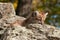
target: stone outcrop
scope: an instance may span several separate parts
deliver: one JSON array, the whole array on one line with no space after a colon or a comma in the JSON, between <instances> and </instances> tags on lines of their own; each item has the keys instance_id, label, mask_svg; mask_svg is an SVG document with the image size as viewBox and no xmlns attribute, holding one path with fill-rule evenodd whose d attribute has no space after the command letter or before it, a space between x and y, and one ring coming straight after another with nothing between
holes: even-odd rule
<instances>
[{"instance_id":1,"label":"stone outcrop","mask_svg":"<svg viewBox=\"0 0 60 40\"><path fill-rule=\"evenodd\" d=\"M60 30L53 26L47 24L41 25L43 24L33 23L34 24L31 23L26 26L21 26L21 24L25 19L26 21L26 18L18 16L15 15L15 10L14 12L13 5L10 3L0 3L0 15L1 13L0 18L0 40L60 40ZM10 7L11 7L11 8L10 9ZM5 9L6 8L8 9ZM4 9L6 10L3 10ZM1 10L2 10L2 11L1 12ZM9 10L9 11L8 12L8 10ZM4 11L5 11L5 12L4 13ZM11 13L11 11L12 11L12 12ZM2 14L2 12L3 12L3 13ZM5 16L5 14L6 14L6 15ZM10 14L11 14L11 15L10 16ZM33 21L34 21L34 20L33 19ZM21 23L20 24L20 22L21 22Z\"/></svg>"}]
</instances>

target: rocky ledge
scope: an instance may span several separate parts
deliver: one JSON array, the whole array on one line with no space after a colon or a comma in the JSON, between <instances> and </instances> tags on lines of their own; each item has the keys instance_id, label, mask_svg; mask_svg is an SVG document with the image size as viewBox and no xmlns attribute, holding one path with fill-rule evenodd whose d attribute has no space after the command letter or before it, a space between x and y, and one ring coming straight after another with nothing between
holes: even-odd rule
<instances>
[{"instance_id":1,"label":"rocky ledge","mask_svg":"<svg viewBox=\"0 0 60 40\"><path fill-rule=\"evenodd\" d=\"M15 15L15 11L14 11L11 3L0 3L0 7L3 9L0 9L0 10L3 10L4 8L6 8L7 4L10 5L9 7L12 7L12 8L7 8L8 10L11 10L12 12L7 12L7 10L5 10L5 12L4 11L1 11L1 13L0 12L1 16L0 17L2 17L0 18L0 40L60 40L60 30L56 28L55 27L47 24L42 25L42 24L33 23L33 24L31 23L26 26L22 26L21 23L18 23L26 19L26 18L18 16ZM6 14L6 15L3 15L3 14ZM3 8L2 6L4 6ZM3 4L5 4L3 5ZM10 15L10 14L12 14ZM12 15L14 15L12 16ZM5 6L4 5L5 5ZM3 13L2 13L3 12ZM6 16L6 17L5 17Z\"/></svg>"}]
</instances>

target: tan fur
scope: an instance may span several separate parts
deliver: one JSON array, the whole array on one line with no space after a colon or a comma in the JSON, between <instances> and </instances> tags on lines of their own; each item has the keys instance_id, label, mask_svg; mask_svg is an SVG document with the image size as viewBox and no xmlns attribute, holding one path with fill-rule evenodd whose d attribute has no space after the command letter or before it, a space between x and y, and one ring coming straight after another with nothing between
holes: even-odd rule
<instances>
[{"instance_id":1,"label":"tan fur","mask_svg":"<svg viewBox=\"0 0 60 40\"><path fill-rule=\"evenodd\" d=\"M28 19L27 17L26 20L17 20L14 22L10 24L14 26L20 25L23 26L21 25L26 25L30 23L39 23L39 20L41 24L44 24L45 18L46 20L47 12L46 14L43 12L38 12L37 10L36 15L37 16L32 17L32 13L29 17L28 15ZM37 21L36 22L36 20L37 20Z\"/></svg>"},{"instance_id":2,"label":"tan fur","mask_svg":"<svg viewBox=\"0 0 60 40\"><path fill-rule=\"evenodd\" d=\"M15 26L22 26L24 21L25 20L16 20L16 21L10 24L10 25Z\"/></svg>"},{"instance_id":3,"label":"tan fur","mask_svg":"<svg viewBox=\"0 0 60 40\"><path fill-rule=\"evenodd\" d=\"M43 25L46 18L48 13L40 12L37 11L37 20L40 20Z\"/></svg>"}]
</instances>

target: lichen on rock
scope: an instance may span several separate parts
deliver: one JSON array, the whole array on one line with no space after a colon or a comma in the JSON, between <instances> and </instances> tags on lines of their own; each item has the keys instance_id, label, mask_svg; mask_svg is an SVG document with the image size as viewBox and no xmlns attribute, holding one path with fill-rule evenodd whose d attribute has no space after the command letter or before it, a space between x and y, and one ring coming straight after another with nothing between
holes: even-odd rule
<instances>
[{"instance_id":1,"label":"lichen on rock","mask_svg":"<svg viewBox=\"0 0 60 40\"><path fill-rule=\"evenodd\" d=\"M2 18L0 17L0 40L60 40L60 30L56 28L53 26L47 24L41 25L43 24L33 23L34 24L31 23L26 26L23 26L21 25L24 20L26 20L26 18L15 15L15 12L13 7L11 3L0 3L0 8L1 6L0 10L1 14L0 12L1 16L0 14L1 17L2 15ZM7 9L6 10L6 8L7 8ZM3 11L3 9L4 9L4 10ZM8 12L8 10L9 10L9 11ZM12 12L11 13L11 11L12 11ZM5 14L6 14L6 15L5 16Z\"/></svg>"}]
</instances>

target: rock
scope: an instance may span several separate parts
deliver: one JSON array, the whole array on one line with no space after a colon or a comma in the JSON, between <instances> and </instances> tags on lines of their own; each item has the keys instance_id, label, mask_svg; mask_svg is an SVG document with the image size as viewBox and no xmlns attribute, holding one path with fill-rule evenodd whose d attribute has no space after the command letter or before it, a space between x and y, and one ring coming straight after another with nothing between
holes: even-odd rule
<instances>
[{"instance_id":1,"label":"rock","mask_svg":"<svg viewBox=\"0 0 60 40\"><path fill-rule=\"evenodd\" d=\"M5 7L7 7L7 5L11 5L11 6L8 6L8 7L11 7L11 8L7 8L9 11L6 10L6 13L0 13L1 14L0 16L2 16L2 18L0 17L0 40L60 40L60 29L55 28L54 26L48 25L47 24L38 24L38 23L34 23L33 24L31 23L26 26L22 26L22 24L23 24L24 20L26 20L26 18L23 17L17 16L15 14L14 10L14 11L11 3L0 3L0 5L2 7L2 9L0 8L1 10L3 10L3 11L0 12L4 12L5 10L3 10ZM10 13L8 16L8 12ZM12 12L10 10L12 10ZM5 16L7 16L5 17ZM12 8L12 9L11 9ZM10 12L11 12L11 13ZM5 15L6 14L6 15ZM11 14L11 15L10 14ZM10 16L9 15L10 15ZM12 15L13 15L13 16ZM34 21L34 20L33 21Z\"/></svg>"},{"instance_id":2,"label":"rock","mask_svg":"<svg viewBox=\"0 0 60 40\"><path fill-rule=\"evenodd\" d=\"M12 3L1 3L0 1L0 31L1 29L0 34L3 34L5 29L6 29L6 26L8 26L6 20L7 19L11 17L15 16L15 11L13 7Z\"/></svg>"},{"instance_id":3,"label":"rock","mask_svg":"<svg viewBox=\"0 0 60 40\"><path fill-rule=\"evenodd\" d=\"M60 40L60 30L54 27L55 26L48 25L44 24L46 25L36 24L30 24L30 26L29 24L27 28L32 29L33 32L37 34L38 34L38 33L39 31L39 34L41 33L42 35L46 35L44 36L48 39L46 40ZM44 40L46 39L41 39ZM37 33L36 31L37 31L38 31Z\"/></svg>"},{"instance_id":4,"label":"rock","mask_svg":"<svg viewBox=\"0 0 60 40\"><path fill-rule=\"evenodd\" d=\"M24 28L26 27L16 26L18 27L14 27L13 26L14 30L12 28L11 32L9 32L10 30L8 31L9 37L8 35L6 40L14 40L12 39L17 40L26 40L30 39L30 35L34 34L33 33L31 30ZM27 32L27 30L28 30L28 31Z\"/></svg>"},{"instance_id":5,"label":"rock","mask_svg":"<svg viewBox=\"0 0 60 40\"><path fill-rule=\"evenodd\" d=\"M1 18L2 17L6 17L4 18L9 17L15 16L15 11L13 7L12 3L0 3L0 20Z\"/></svg>"},{"instance_id":6,"label":"rock","mask_svg":"<svg viewBox=\"0 0 60 40\"><path fill-rule=\"evenodd\" d=\"M50 25L45 24L44 26L40 24L29 24L29 25L25 27L24 25L24 27L19 25L15 26L12 26L11 28L11 24L8 31L7 29L7 34L8 34L6 38L6 40L60 40L60 36L59 33L60 35L60 30L56 29L54 26L50 27L49 28ZM5 34L5 33L4 32L4 34ZM5 37L4 36L4 38L5 38Z\"/></svg>"},{"instance_id":7,"label":"rock","mask_svg":"<svg viewBox=\"0 0 60 40\"><path fill-rule=\"evenodd\" d=\"M43 27L43 25L40 24L30 24L30 25L28 25L27 27L24 27L19 25L18 26L14 26L14 27L12 26L13 27L8 30L7 34L10 34L7 36L6 40L13 40L14 39L14 40L19 40L20 39L20 40L51 40L49 38L51 38L53 40L55 39L57 40L60 39L58 35L59 33L58 32L60 31L58 29L55 29L55 27L53 27L53 28L52 27L48 27L46 25ZM58 30L56 33L55 32L54 30ZM49 28L50 30L48 30ZM53 35L52 32L53 32ZM57 36L56 35L57 34ZM11 26L11 25L10 26ZM52 28L52 29L51 28ZM52 29L53 29L53 30ZM51 34L50 33L51 33Z\"/></svg>"}]
</instances>

